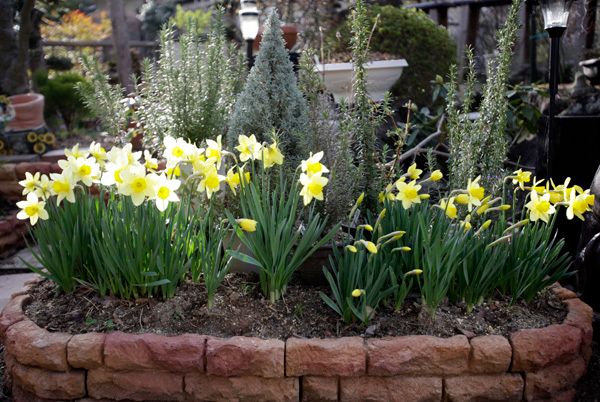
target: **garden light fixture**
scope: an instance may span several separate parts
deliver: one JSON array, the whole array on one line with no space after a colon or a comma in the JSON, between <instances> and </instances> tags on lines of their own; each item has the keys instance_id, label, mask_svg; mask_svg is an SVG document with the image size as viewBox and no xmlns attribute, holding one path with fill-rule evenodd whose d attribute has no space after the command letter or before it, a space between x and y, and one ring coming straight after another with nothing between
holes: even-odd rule
<instances>
[{"instance_id":1,"label":"garden light fixture","mask_svg":"<svg viewBox=\"0 0 600 402\"><path fill-rule=\"evenodd\" d=\"M548 33L551 40L550 56L549 75L549 90L550 100L548 110L548 122L544 148L546 153L544 170L547 176L552 176L552 162L554 149L553 142L556 134L555 131L556 97L558 91L559 71L559 62L560 40L567 26L570 6L573 0L540 0L540 4L544 23L544 28Z\"/></svg>"},{"instance_id":2,"label":"garden light fixture","mask_svg":"<svg viewBox=\"0 0 600 402\"><path fill-rule=\"evenodd\" d=\"M247 44L247 50L248 68L251 69L253 62L253 58L252 51L253 43L258 33L259 27L259 14L255 1L243 1L241 4L241 8L239 12L239 22L242 35Z\"/></svg>"}]
</instances>

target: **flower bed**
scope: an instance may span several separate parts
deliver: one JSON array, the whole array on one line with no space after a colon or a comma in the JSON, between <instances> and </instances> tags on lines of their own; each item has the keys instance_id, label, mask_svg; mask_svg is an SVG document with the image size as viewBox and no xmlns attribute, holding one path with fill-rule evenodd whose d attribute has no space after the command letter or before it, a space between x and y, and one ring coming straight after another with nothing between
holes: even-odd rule
<instances>
[{"instance_id":1,"label":"flower bed","mask_svg":"<svg viewBox=\"0 0 600 402\"><path fill-rule=\"evenodd\" d=\"M290 338L286 340L241 337L221 338L192 334L170 337L153 334L93 333L75 335L47 332L23 315L23 307L31 301L26 289L15 295L0 317L0 334L5 346L6 371L5 384L12 390L14 402L52 399L77 400L92 398L107 400L323 400L440 401L444 395L447 400L537 400L547 398L555 400L574 400L574 385L583 374L591 354L592 326L592 310L570 291L556 286L555 291L568 306L568 315L562 324L513 332L509 338L497 335L480 336L469 339L463 335L444 338L429 336L411 336L376 338L349 337L322 339Z\"/></svg>"}]
</instances>

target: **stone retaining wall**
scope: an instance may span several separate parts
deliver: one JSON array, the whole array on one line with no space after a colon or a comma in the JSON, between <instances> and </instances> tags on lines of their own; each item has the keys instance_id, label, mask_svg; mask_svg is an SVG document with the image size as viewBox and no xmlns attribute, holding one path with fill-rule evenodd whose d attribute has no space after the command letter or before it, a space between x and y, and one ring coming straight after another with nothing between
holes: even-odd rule
<instances>
[{"instance_id":1,"label":"stone retaining wall","mask_svg":"<svg viewBox=\"0 0 600 402\"><path fill-rule=\"evenodd\" d=\"M328 339L309 339L291 338L286 341L245 337L220 338L191 334L170 337L153 334L95 333L76 335L49 332L40 328L24 316L22 309L30 298L25 291L15 295L0 317L0 336L5 346L5 383L13 392L13 401L75 400L192 401L242 400L247 401L476 401L484 400L505 401L573 401L575 394L574 385L584 373L591 354L592 328L592 309L565 289L556 288L570 310L563 324L543 328L517 331L508 338L493 335L468 338L462 335L445 338L414 336L364 339L359 337Z\"/></svg>"}]
</instances>

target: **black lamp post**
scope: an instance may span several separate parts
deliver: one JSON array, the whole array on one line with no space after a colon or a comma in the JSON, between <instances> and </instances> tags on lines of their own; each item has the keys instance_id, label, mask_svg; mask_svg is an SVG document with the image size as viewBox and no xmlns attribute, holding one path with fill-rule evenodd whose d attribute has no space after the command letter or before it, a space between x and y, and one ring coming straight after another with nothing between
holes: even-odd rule
<instances>
[{"instance_id":1,"label":"black lamp post","mask_svg":"<svg viewBox=\"0 0 600 402\"><path fill-rule=\"evenodd\" d=\"M550 100L548 110L548 121L545 142L545 149L546 153L545 162L545 168L547 176L551 178L552 172L552 161L554 150L555 130L556 96L558 91L559 73L559 62L560 40L567 26L570 6L573 0L540 0L541 9L544 21L544 28L548 33L551 40L549 74L549 90Z\"/></svg>"},{"instance_id":2,"label":"black lamp post","mask_svg":"<svg viewBox=\"0 0 600 402\"><path fill-rule=\"evenodd\" d=\"M248 69L250 70L253 65L253 43L258 33L259 27L259 13L256 5L256 1L250 0L242 0L239 15L239 21L241 33L243 38L246 42L247 46L247 55Z\"/></svg>"}]
</instances>

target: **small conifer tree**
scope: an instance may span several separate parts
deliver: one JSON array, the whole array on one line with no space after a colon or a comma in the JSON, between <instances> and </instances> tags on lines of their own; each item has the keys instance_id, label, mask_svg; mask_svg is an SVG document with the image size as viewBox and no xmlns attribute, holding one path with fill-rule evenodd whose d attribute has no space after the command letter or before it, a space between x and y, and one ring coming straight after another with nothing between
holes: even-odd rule
<instances>
[{"instance_id":1,"label":"small conifer tree","mask_svg":"<svg viewBox=\"0 0 600 402\"><path fill-rule=\"evenodd\" d=\"M230 146L236 145L239 134L254 134L261 141L267 141L269 136L273 129L277 132L281 146L286 156L296 157L302 151L301 138L308 128L307 105L298 87L292 64L285 47L279 17L274 9L269 16L264 29L259 52L254 65L249 74L246 84L235 105L228 133L228 141Z\"/></svg>"}]
</instances>

